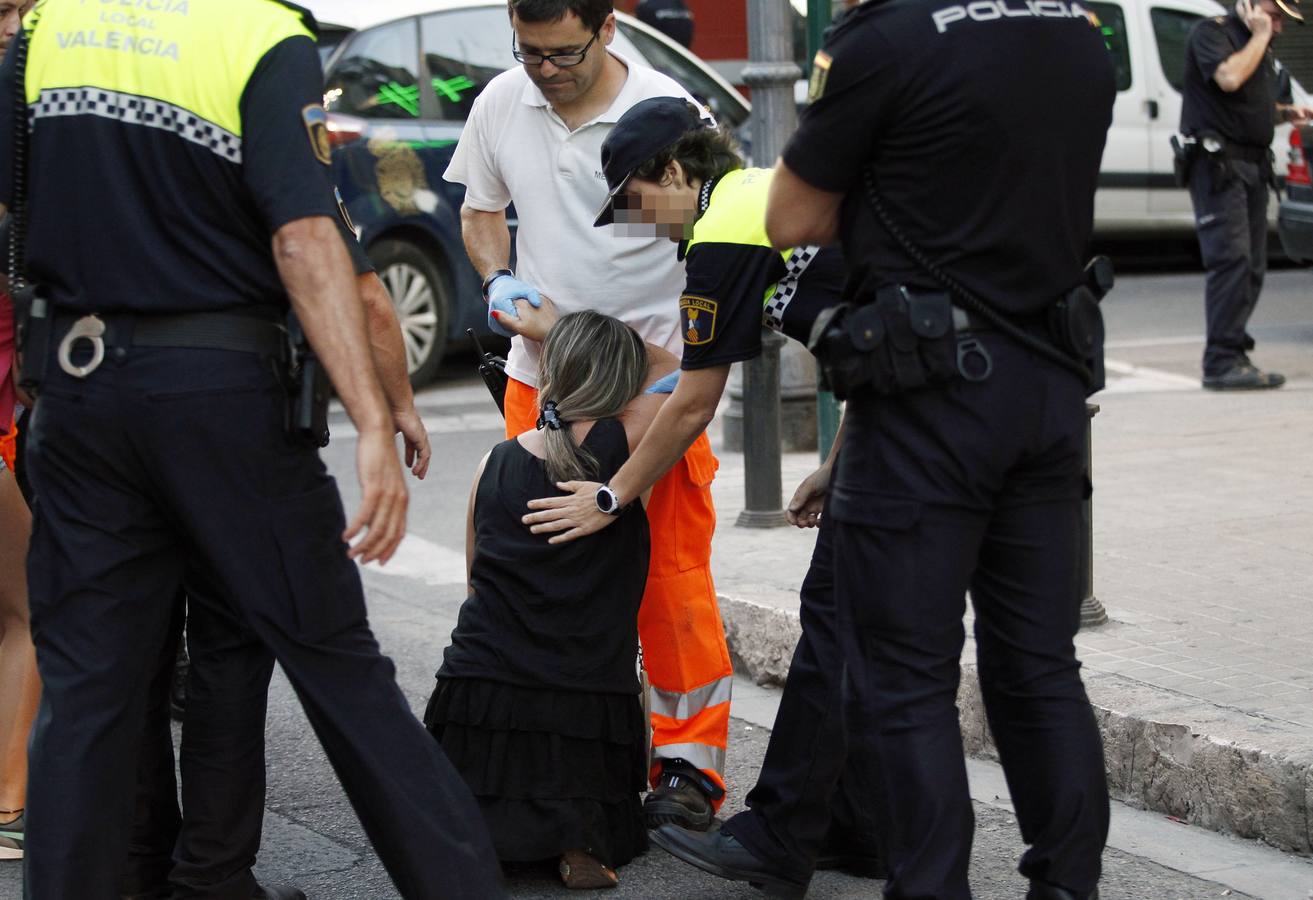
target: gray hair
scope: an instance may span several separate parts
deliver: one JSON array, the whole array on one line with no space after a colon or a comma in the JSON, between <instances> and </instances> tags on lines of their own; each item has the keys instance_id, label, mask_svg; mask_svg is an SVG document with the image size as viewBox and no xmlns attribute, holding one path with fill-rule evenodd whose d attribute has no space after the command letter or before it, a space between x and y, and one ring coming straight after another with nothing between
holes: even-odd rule
<instances>
[{"instance_id":1,"label":"gray hair","mask_svg":"<svg viewBox=\"0 0 1313 900\"><path fill-rule=\"evenodd\" d=\"M598 477L598 463L595 457L575 441L570 423L618 416L641 390L648 372L648 360L643 342L634 330L617 319L590 310L567 314L555 324L546 337L540 358L538 400L540 409L553 402L563 428L544 428L546 469L553 481L575 481Z\"/></svg>"}]
</instances>

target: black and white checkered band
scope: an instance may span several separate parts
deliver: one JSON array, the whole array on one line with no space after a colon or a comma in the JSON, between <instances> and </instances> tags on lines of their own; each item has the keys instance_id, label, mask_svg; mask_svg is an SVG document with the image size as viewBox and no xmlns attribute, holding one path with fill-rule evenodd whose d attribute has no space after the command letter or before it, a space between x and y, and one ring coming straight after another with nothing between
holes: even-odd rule
<instances>
[{"instance_id":1,"label":"black and white checkered band","mask_svg":"<svg viewBox=\"0 0 1313 900\"><path fill-rule=\"evenodd\" d=\"M242 163L242 138L188 110L160 100L93 87L42 89L36 104L31 107L32 120L55 117L89 115L174 132L185 140L210 150L225 160L237 164Z\"/></svg>"},{"instance_id":2,"label":"black and white checkered band","mask_svg":"<svg viewBox=\"0 0 1313 900\"><path fill-rule=\"evenodd\" d=\"M776 331L782 331L782 320L786 309L797 293L801 276L812 262L820 250L818 246L805 246L794 249L786 261L786 275L781 278L773 295L766 303L764 310L764 325Z\"/></svg>"}]
</instances>

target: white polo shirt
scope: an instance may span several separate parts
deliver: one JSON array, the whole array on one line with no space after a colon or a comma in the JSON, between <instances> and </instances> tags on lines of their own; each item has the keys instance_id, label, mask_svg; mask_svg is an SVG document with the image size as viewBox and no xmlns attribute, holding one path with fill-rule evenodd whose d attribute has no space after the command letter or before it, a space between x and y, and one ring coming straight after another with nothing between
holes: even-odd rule
<instances>
[{"instance_id":1,"label":"white polo shirt","mask_svg":"<svg viewBox=\"0 0 1313 900\"><path fill-rule=\"evenodd\" d=\"M640 100L663 96L692 97L673 79L611 51L628 69L627 81L609 109L572 133L520 66L495 77L476 100L444 179L467 187L466 202L473 209L495 213L513 203L518 217L516 275L551 298L563 313L589 309L617 317L635 329L646 340L681 356L678 299L684 286L684 267L671 240L618 235L613 227L593 228L593 220L609 192L601 168L601 145L618 119ZM508 359L507 374L524 383L537 387L538 345L516 337Z\"/></svg>"}]
</instances>

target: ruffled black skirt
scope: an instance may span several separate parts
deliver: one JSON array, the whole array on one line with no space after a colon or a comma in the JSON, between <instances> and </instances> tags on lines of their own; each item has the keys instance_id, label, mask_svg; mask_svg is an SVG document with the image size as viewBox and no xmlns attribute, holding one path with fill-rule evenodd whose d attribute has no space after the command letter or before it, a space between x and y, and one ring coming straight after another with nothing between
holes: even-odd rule
<instances>
[{"instance_id":1,"label":"ruffled black skirt","mask_svg":"<svg viewBox=\"0 0 1313 900\"><path fill-rule=\"evenodd\" d=\"M641 706L636 696L526 688L481 679L439 678L423 720L474 793L488 826L499 859L508 862L529 862L556 858L568 849L583 849L611 867L623 865L648 847L640 797L646 786L646 733Z\"/></svg>"}]
</instances>

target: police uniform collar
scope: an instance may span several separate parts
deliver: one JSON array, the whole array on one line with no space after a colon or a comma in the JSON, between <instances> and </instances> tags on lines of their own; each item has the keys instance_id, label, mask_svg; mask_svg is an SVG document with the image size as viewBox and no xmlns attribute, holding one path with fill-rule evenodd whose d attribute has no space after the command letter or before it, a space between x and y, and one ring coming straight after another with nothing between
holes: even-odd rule
<instances>
[{"instance_id":1,"label":"police uniform collar","mask_svg":"<svg viewBox=\"0 0 1313 900\"><path fill-rule=\"evenodd\" d=\"M706 181L699 190L697 214L695 218L695 222L706 213L716 186L723 177L725 172ZM686 258L689 242L686 238L678 244L677 259L682 262Z\"/></svg>"}]
</instances>

